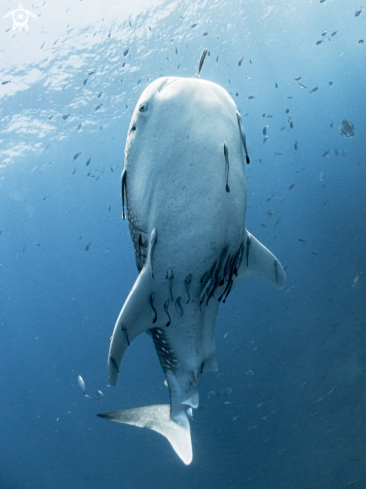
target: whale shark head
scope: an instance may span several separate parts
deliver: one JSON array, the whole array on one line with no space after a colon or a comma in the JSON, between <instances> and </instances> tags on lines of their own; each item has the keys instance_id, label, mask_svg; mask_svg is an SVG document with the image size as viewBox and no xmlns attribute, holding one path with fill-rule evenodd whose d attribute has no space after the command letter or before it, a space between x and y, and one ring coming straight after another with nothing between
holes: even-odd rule
<instances>
[{"instance_id":1,"label":"whale shark head","mask_svg":"<svg viewBox=\"0 0 366 489\"><path fill-rule=\"evenodd\" d=\"M253 275L263 277L280 289L284 286L285 274L281 265L275 257L245 229L246 197L245 161L249 161L243 124L239 113L230 95L221 87L209 81L174 77L165 77L152 82L143 92L134 110L128 132L125 150L125 166L122 176L122 203L126 205L128 220L139 275L118 317L111 340L108 361L110 384L116 384L123 355L133 339L143 332L148 333L152 339L169 388L170 402L169 407L153 406L108 413L101 416L115 421L152 429L166 436L183 461L189 464L192 458L188 413L199 405L199 386L204 373L217 369L215 335L215 322L220 303L225 301L231 291L243 278Z\"/></svg>"}]
</instances>

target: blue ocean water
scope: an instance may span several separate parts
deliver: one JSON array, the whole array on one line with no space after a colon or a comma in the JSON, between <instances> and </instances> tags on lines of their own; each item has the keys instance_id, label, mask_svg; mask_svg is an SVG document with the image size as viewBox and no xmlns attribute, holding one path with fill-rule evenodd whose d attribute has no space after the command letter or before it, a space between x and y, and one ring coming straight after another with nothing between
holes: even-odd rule
<instances>
[{"instance_id":1,"label":"blue ocean water","mask_svg":"<svg viewBox=\"0 0 366 489\"><path fill-rule=\"evenodd\" d=\"M12 30L13 19L4 15L18 8L15 2L2 1L0 41L0 378L0 489L67 488L247 488L288 489L366 487L365 443L366 363L366 321L365 140L366 126L364 92L365 60L365 10L355 17L360 5L354 0L307 1L291 0L101 2L100 0L24 2L23 8L35 14L28 19L29 30ZM194 462L186 468L163 437L153 432L101 420L96 413L169 402L163 374L150 338L143 334L132 343L124 359L117 388L109 386L106 357L115 320L138 274L127 223L121 219L120 178L124 163L124 146L131 115L142 90L159 76L194 76L200 54L205 46L209 50L200 77L220 84L231 94L243 117L251 163L246 169L248 189L247 229L276 255L286 268L287 284L282 292L253 277L241 283L220 308L215 331L219 372L206 375L200 388L200 405L191 423ZM77 381L78 374L84 378L88 394L103 390L103 400L84 398ZM354 124L354 138L344 138L338 129L344 119ZM263 126L267 125L268 138L264 143Z\"/></svg>"}]
</instances>

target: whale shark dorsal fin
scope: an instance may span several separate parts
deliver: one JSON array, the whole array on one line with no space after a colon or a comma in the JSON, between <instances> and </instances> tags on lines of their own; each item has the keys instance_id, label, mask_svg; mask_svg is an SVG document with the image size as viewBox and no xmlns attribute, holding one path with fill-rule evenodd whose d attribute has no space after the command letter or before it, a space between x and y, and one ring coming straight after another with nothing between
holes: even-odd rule
<instances>
[{"instance_id":1,"label":"whale shark dorsal fin","mask_svg":"<svg viewBox=\"0 0 366 489\"><path fill-rule=\"evenodd\" d=\"M148 253L145 264L128 296L124 305L117 319L111 339L108 357L108 368L110 383L116 385L118 378L120 365L124 354L127 348L134 339L143 332L151 328L154 321L153 314L152 296L151 294L153 278L153 272L151 256L156 239L156 232L154 228L151 234Z\"/></svg>"},{"instance_id":2,"label":"whale shark dorsal fin","mask_svg":"<svg viewBox=\"0 0 366 489\"><path fill-rule=\"evenodd\" d=\"M171 420L170 415L170 405L156 405L137 408L106 413L99 414L97 416L117 422L132 425L143 428L148 428L157 432L166 437L177 454L186 465L190 464L192 460L192 448L189 422L187 417L185 411L182 411L175 421Z\"/></svg>"},{"instance_id":3,"label":"whale shark dorsal fin","mask_svg":"<svg viewBox=\"0 0 366 489\"><path fill-rule=\"evenodd\" d=\"M237 284L243 279L250 276L256 276L265 279L274 285L277 289L281 289L284 287L286 280L286 274L280 262L268 249L246 230L244 244L244 250L236 281Z\"/></svg>"}]
</instances>

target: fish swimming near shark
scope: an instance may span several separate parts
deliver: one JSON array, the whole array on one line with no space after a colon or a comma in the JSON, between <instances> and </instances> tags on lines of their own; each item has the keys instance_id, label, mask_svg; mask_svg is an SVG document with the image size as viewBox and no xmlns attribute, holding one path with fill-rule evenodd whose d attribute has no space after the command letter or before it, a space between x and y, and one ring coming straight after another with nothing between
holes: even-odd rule
<instances>
[{"instance_id":1,"label":"fish swimming near shark","mask_svg":"<svg viewBox=\"0 0 366 489\"><path fill-rule=\"evenodd\" d=\"M132 115L125 148L125 166L121 178L123 217L126 209L139 275L120 312L111 339L108 357L109 378L112 385L116 385L124 353L133 340L144 331L152 338L169 389L170 404L147 406L101 414L99 416L113 421L152 429L165 436L185 465L192 462L192 450L189 419L193 410L199 406L199 386L204 374L218 369L216 357L215 324L220 303L225 303L230 292L245 278L253 275L266 279L279 289L283 289L286 278L284 270L277 258L245 229L246 195L245 161L249 162L242 119L233 100L227 92L217 84L197 78L163 77L152 82L143 92Z\"/></svg>"}]
</instances>

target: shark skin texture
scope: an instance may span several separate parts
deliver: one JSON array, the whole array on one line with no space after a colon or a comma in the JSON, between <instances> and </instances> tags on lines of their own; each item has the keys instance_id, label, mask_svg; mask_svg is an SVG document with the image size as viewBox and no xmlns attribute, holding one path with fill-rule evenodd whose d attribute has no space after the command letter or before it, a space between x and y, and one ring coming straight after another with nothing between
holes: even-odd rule
<instances>
[{"instance_id":1,"label":"shark skin texture","mask_svg":"<svg viewBox=\"0 0 366 489\"><path fill-rule=\"evenodd\" d=\"M242 280L252 275L265 279L281 290L284 286L286 277L283 267L274 255L245 229L246 193L245 162L250 163L242 120L233 100L225 90L217 84L197 78L163 77L154 81L144 90L134 110L128 132L125 150L125 165L121 180L123 219L126 211L139 275L117 319L111 340L108 358L109 379L112 385L116 385L123 356L130 343L141 333L146 332L152 339L169 387L170 404L135 408L97 415L110 420L151 429L164 435L185 464L191 464L192 456L189 415L199 404L198 388L204 373L218 370L216 357L215 326L219 306Z\"/></svg>"}]
</instances>

